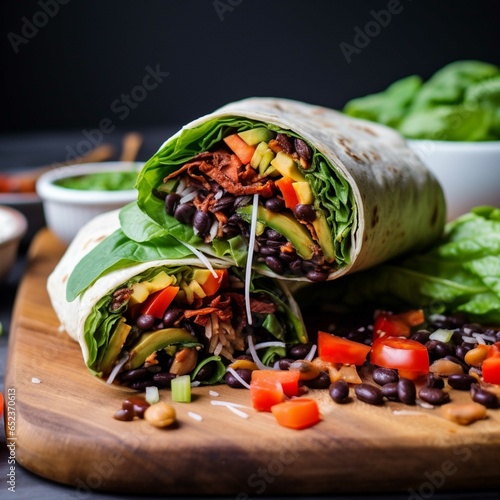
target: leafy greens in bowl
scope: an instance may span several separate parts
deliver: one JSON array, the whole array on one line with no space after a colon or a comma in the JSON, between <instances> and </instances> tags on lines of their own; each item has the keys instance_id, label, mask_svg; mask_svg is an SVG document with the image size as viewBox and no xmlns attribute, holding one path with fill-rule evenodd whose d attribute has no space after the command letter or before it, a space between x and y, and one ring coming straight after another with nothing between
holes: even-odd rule
<instances>
[{"instance_id":1,"label":"leafy greens in bowl","mask_svg":"<svg viewBox=\"0 0 500 500\"><path fill-rule=\"evenodd\" d=\"M451 63L438 70L431 78L424 82L420 76L413 75L400 79L381 92L353 99L346 104L343 111L348 115L384 124L396 129L407 138L446 141L491 141L500 140L500 67L485 62L472 60L464 60Z\"/></svg>"}]
</instances>

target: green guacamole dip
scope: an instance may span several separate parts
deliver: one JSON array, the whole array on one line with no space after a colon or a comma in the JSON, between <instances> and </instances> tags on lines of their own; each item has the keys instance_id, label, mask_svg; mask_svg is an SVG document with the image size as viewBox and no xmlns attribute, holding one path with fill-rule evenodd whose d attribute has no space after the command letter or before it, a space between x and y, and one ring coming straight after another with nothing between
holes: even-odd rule
<instances>
[{"instance_id":1,"label":"green guacamole dip","mask_svg":"<svg viewBox=\"0 0 500 500\"><path fill-rule=\"evenodd\" d=\"M101 172L59 179L54 183L58 186L70 189L83 190L114 191L125 190L129 190L133 189L138 173L136 170L132 171Z\"/></svg>"}]
</instances>

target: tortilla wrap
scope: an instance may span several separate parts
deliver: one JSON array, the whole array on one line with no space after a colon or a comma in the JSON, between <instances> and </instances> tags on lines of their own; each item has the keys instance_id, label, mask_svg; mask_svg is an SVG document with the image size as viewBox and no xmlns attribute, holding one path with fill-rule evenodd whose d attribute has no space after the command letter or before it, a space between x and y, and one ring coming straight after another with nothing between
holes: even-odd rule
<instances>
[{"instance_id":1,"label":"tortilla wrap","mask_svg":"<svg viewBox=\"0 0 500 500\"><path fill-rule=\"evenodd\" d=\"M308 229L315 245L314 255L300 258L318 264L317 270L323 273L317 280L330 279L370 267L404 253L425 248L440 236L444 227L446 210L442 189L435 177L408 147L404 139L395 131L379 124L352 118L331 109L290 100L274 98L251 98L229 104L188 124L161 146L159 150L143 167L136 185L139 191L137 207L175 237L216 256L231 256L237 265L244 265L247 258L248 239L239 235L232 240L217 233L202 234L193 229L193 219L181 224L180 217L167 213L165 197L172 193L169 181L179 179L184 165L196 161L202 166L203 158L196 155L208 151L218 151L225 148L222 137L258 127L287 135L291 140L303 139L312 152L312 159L304 164L295 149L295 167L312 190L316 221L326 219L327 230L320 233L315 222L298 224L300 231ZM305 264L296 271L271 269L265 258L254 255L253 267L267 275L306 281L310 279ZM247 199L246 213L240 208L234 210L250 225L252 201ZM121 227L132 239L136 238L134 227L129 227L124 216ZM259 211L255 216L262 225L272 227ZM205 174L220 177L217 169L207 170L205 164ZM258 201L262 209L266 200L261 189ZM273 196L281 197L280 190L273 187ZM269 169L260 174L259 180L268 175ZM197 211L207 210L198 202ZM209 214L215 225L221 223ZM294 212L288 209L288 216L295 217ZM276 182L282 177L278 177L268 178ZM223 196L228 192L224 187Z\"/></svg>"},{"instance_id":2,"label":"tortilla wrap","mask_svg":"<svg viewBox=\"0 0 500 500\"><path fill-rule=\"evenodd\" d=\"M144 362L138 364L132 353L138 353L140 341L158 330L168 330L169 341L149 350L148 356L169 346L172 353L178 346L196 349L199 363L208 356L222 357L226 363L247 349L246 336L258 330L256 340L265 331L271 339L294 343L307 341L305 329L292 295L272 279L258 275L251 279L250 308L254 327L250 327L244 308L243 281L237 270L228 269L227 260L211 258L210 265L219 280L219 286L211 295L200 278L211 274L203 262L194 255L180 259L163 259L141 262L103 273L72 301L67 300L67 286L76 267L87 261L88 272L92 274L92 256L99 256L99 249L119 228L118 210L96 217L80 230L55 268L48 278L47 288L54 309L65 331L80 344L84 360L90 370L98 376L107 376L122 358L125 370L144 366ZM182 322L168 327L158 326L164 313L164 308L154 326L138 329L136 321L141 314L157 314L153 312L141 313L142 307L152 295L170 287L177 290L171 306L183 309ZM136 293L127 293L137 289L141 294L147 284L145 295L133 302ZM116 299L116 290L127 290L126 298ZM125 333L118 344L112 339L120 332ZM115 307L115 301L119 300L119 307ZM205 298L203 290L210 294ZM140 312L134 312L134 304Z\"/></svg>"}]
</instances>

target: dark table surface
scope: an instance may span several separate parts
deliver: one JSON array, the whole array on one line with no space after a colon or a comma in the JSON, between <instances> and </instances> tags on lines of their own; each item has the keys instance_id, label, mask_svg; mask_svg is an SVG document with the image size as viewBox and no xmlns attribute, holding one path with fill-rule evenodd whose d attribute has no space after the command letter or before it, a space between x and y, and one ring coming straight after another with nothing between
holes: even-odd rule
<instances>
[{"instance_id":1,"label":"dark table surface","mask_svg":"<svg viewBox=\"0 0 500 500\"><path fill-rule=\"evenodd\" d=\"M93 145L84 131L50 132L0 136L0 171L4 171L49 164L65 160L77 150L83 152ZM133 497L86 491L80 491L72 487L58 484L37 476L15 463L15 492L13 499L57 500L84 499L101 500L119 498L126 500ZM4 392L4 377L8 352L8 341L12 310L15 300L17 288L25 270L26 262L26 253L30 240L26 237L21 246L16 264L1 287L0 298L0 322L3 327L3 333L0 337L0 391ZM477 500L500 499L500 491L444 492L437 488L431 495L428 489L413 493L409 491L393 494L384 494L376 493L365 495L339 495L309 497L317 499L334 498L340 500L365 500L369 499L414 500L433 498L437 500ZM146 161L170 135L178 129L174 126L141 131L145 140L137 158ZM7 472L10 468L3 424L0 429L0 498L8 498ZM29 238L43 222L41 207L37 205L35 214L31 206L32 227L29 233ZM114 143L119 151L122 136L126 131L118 131L103 138L107 142ZM166 494L153 498L173 498ZM200 496L195 498L205 498L201 490ZM345 478L354 482L357 478ZM188 499L194 497L182 497Z\"/></svg>"}]
</instances>

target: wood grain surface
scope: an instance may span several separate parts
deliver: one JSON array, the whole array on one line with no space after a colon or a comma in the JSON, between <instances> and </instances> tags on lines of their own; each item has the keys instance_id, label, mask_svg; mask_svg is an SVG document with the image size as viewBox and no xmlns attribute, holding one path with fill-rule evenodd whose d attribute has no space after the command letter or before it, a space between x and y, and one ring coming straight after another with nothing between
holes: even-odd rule
<instances>
[{"instance_id":1,"label":"wood grain surface","mask_svg":"<svg viewBox=\"0 0 500 500\"><path fill-rule=\"evenodd\" d=\"M249 392L221 386L213 387L220 396L210 395L209 388L194 388L192 404L175 404L179 422L174 428L158 430L143 420L121 422L111 418L129 392L109 386L90 375L84 365L78 345L61 332L45 288L46 278L66 248L47 230L42 230L31 246L27 271L18 290L10 338L5 390L15 391L15 429L6 428L7 437L16 438L16 458L18 463L38 475L73 486L83 495L95 490L129 493L196 494L231 495L239 499L272 494L378 493L396 491L422 498L439 491L491 488L500 486L498 462L500 455L500 410L488 410L488 418L468 426L460 426L443 418L439 409L431 410L387 402L380 408L355 401L342 406L332 402L325 390L310 392L320 403L322 421L312 428L297 432L278 426L270 414L258 413L250 408ZM242 418L224 407L212 405L211 400L231 401L242 405L249 418ZM467 399L467 394L453 393L453 400ZM170 392L161 390L161 398L169 402ZM202 422L192 419L190 411L202 416Z\"/></svg>"}]
</instances>

